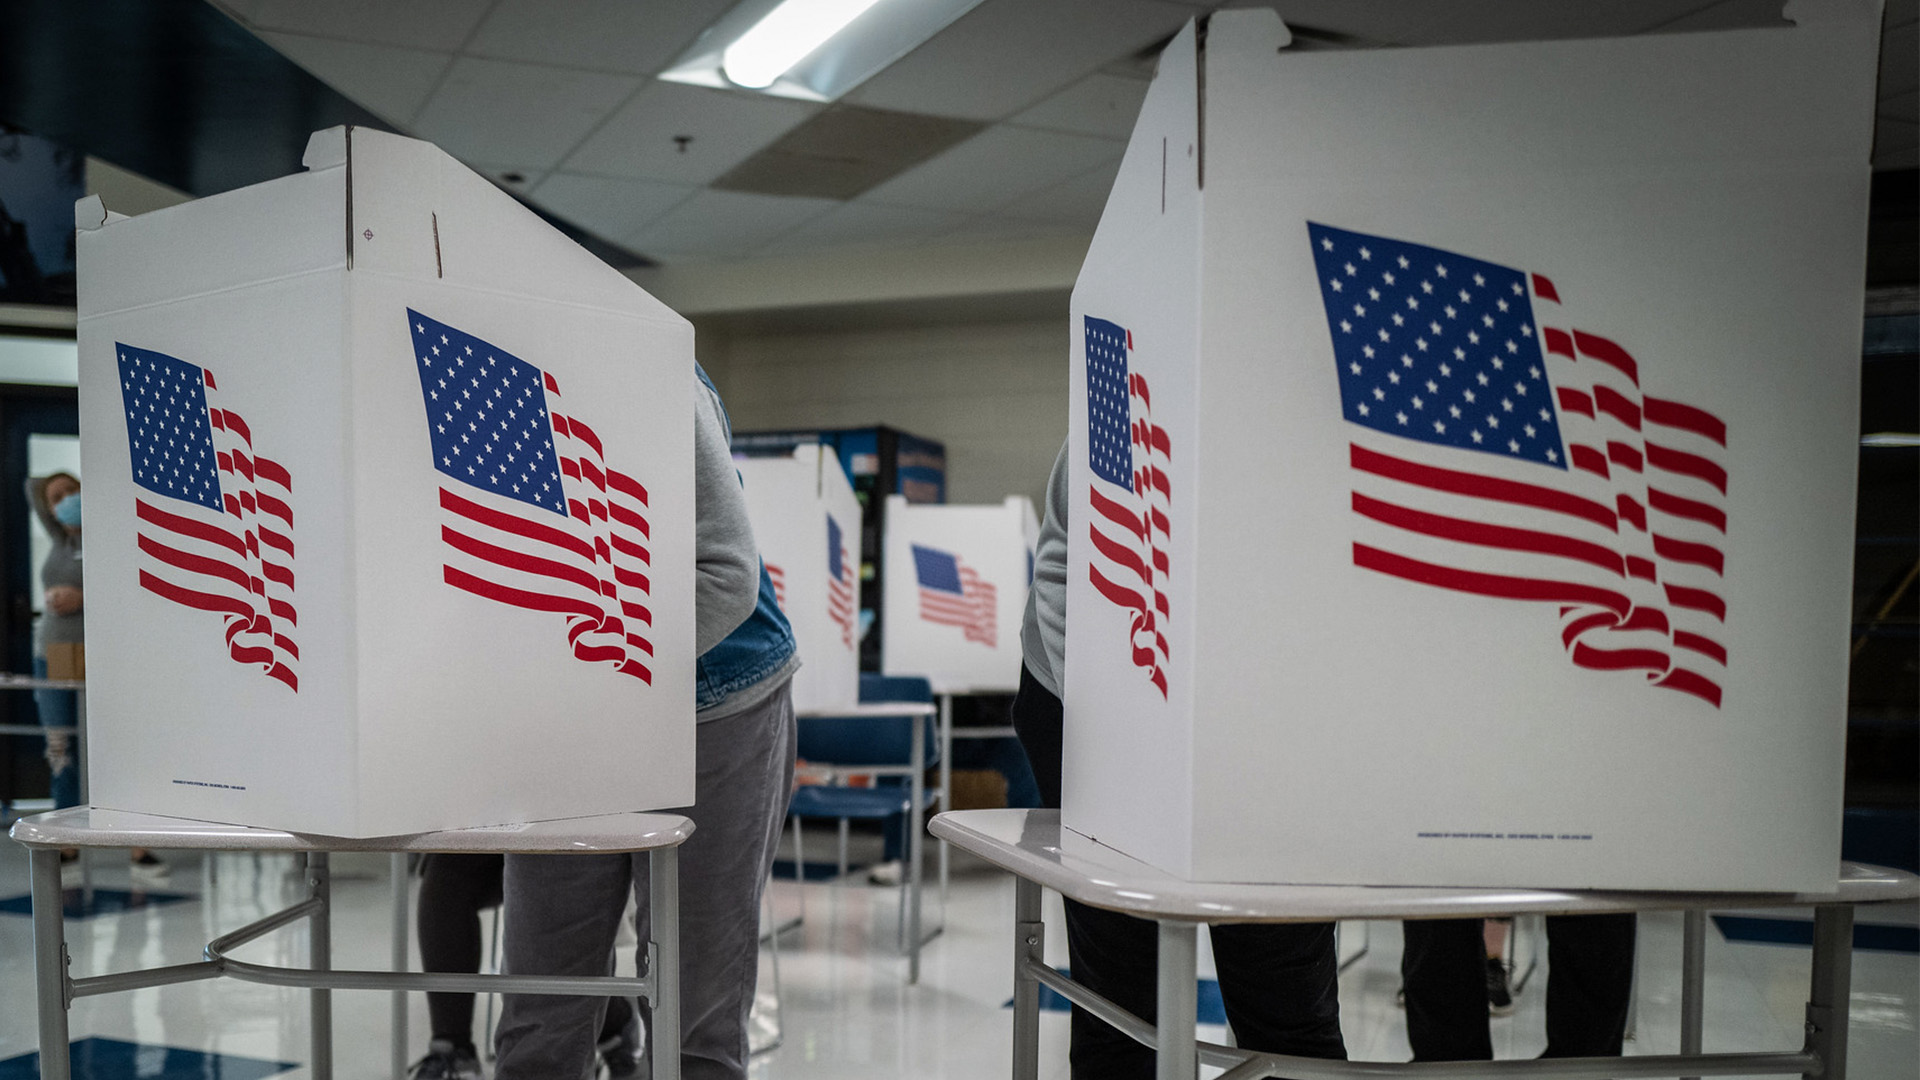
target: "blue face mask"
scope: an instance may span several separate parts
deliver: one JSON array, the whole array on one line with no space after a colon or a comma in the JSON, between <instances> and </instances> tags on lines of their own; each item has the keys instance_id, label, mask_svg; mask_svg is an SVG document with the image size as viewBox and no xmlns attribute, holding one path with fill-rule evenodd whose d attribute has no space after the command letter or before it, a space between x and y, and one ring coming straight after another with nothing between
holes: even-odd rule
<instances>
[{"instance_id":1,"label":"blue face mask","mask_svg":"<svg viewBox=\"0 0 1920 1080\"><path fill-rule=\"evenodd\" d=\"M54 517L60 524L69 528L79 528L81 524L81 495L77 492L63 499L51 509Z\"/></svg>"}]
</instances>

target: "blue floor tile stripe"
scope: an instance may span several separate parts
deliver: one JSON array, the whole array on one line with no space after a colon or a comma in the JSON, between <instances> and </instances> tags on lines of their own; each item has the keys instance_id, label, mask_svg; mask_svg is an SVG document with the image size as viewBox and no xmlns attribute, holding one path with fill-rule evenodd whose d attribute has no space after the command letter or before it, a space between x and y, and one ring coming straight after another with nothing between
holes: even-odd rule
<instances>
[{"instance_id":1,"label":"blue floor tile stripe","mask_svg":"<svg viewBox=\"0 0 1920 1080\"><path fill-rule=\"evenodd\" d=\"M73 1080L124 1080L135 1077L145 1080L259 1080L296 1068L297 1062L278 1062L178 1048L135 1043L100 1037L90 1037L73 1041L70 1050ZM0 1080L37 1080L39 1073L39 1053L33 1052L0 1061Z\"/></svg>"},{"instance_id":2,"label":"blue floor tile stripe","mask_svg":"<svg viewBox=\"0 0 1920 1080\"><path fill-rule=\"evenodd\" d=\"M1197 982L1197 1000L1196 1019L1199 1024L1225 1025L1226 1019L1221 989L1217 980L1201 978ZM1046 1012L1069 1012L1073 1006L1070 1001L1044 984L1040 988L1039 1009ZM1060 974L1070 977L1068 969L1059 967ZM1013 1002L1009 998L1002 1007L1011 1009Z\"/></svg>"},{"instance_id":3,"label":"blue floor tile stripe","mask_svg":"<svg viewBox=\"0 0 1920 1080\"><path fill-rule=\"evenodd\" d=\"M1713 915L1712 919L1726 940L1756 943L1811 946L1813 938L1812 920L1720 915ZM1920 927L1869 923L1855 923L1853 945L1856 950L1920 954Z\"/></svg>"},{"instance_id":4,"label":"blue floor tile stripe","mask_svg":"<svg viewBox=\"0 0 1920 1080\"><path fill-rule=\"evenodd\" d=\"M159 906L194 899L191 894L110 888L94 888L90 907L84 903L82 889L75 888L63 890L65 917L70 920L90 918ZM0 915L32 916L32 906L30 893L0 899Z\"/></svg>"}]
</instances>

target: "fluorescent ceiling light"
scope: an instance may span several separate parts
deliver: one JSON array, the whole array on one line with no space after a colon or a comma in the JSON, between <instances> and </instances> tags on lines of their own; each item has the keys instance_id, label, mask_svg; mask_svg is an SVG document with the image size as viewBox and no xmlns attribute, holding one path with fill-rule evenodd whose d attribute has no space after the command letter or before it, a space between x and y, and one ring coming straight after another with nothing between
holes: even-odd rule
<instances>
[{"instance_id":1,"label":"fluorescent ceiling light","mask_svg":"<svg viewBox=\"0 0 1920 1080\"><path fill-rule=\"evenodd\" d=\"M742 0L713 24L659 77L664 80L722 89L748 89L776 96L820 102L834 101L908 53L979 4L982 0Z\"/></svg>"},{"instance_id":2,"label":"fluorescent ceiling light","mask_svg":"<svg viewBox=\"0 0 1920 1080\"><path fill-rule=\"evenodd\" d=\"M722 68L725 75L735 84L752 89L764 89L874 5L876 0L785 0L723 51Z\"/></svg>"},{"instance_id":3,"label":"fluorescent ceiling light","mask_svg":"<svg viewBox=\"0 0 1920 1080\"><path fill-rule=\"evenodd\" d=\"M1885 448L1890 447L1913 447L1920 446L1920 434L1888 432L1866 434L1860 440L1863 447Z\"/></svg>"}]
</instances>

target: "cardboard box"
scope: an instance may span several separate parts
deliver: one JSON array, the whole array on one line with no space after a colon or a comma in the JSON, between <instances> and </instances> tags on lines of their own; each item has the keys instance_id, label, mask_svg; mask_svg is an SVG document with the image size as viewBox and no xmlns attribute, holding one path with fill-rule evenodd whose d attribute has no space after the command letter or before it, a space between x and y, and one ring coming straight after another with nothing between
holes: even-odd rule
<instances>
[{"instance_id":1,"label":"cardboard box","mask_svg":"<svg viewBox=\"0 0 1920 1080\"><path fill-rule=\"evenodd\" d=\"M795 710L805 712L843 708L858 704L858 675L861 508L833 449L820 444L802 444L785 457L737 457L752 527L781 607L792 626L802 663L791 684Z\"/></svg>"},{"instance_id":2,"label":"cardboard box","mask_svg":"<svg viewBox=\"0 0 1920 1080\"><path fill-rule=\"evenodd\" d=\"M998 506L921 505L894 494L886 506L884 619L882 664L885 674L927 677L937 693L1007 692L1017 691L1022 654L1019 639L1039 526L1031 502L1023 496L1011 496Z\"/></svg>"},{"instance_id":3,"label":"cardboard box","mask_svg":"<svg viewBox=\"0 0 1920 1080\"><path fill-rule=\"evenodd\" d=\"M312 137L302 173L129 219L105 213L96 198L77 206L82 450L88 477L87 562L91 793L101 807L325 834L367 836L685 805L692 801L692 333L689 324L432 145L363 129L334 128Z\"/></svg>"},{"instance_id":4,"label":"cardboard box","mask_svg":"<svg viewBox=\"0 0 1920 1080\"><path fill-rule=\"evenodd\" d=\"M1829 0L1788 5L1798 24L1769 29L1447 48L1295 53L1270 11L1218 11L1202 41L1191 26L1166 49L1072 299L1072 490L1063 822L1184 878L1218 881L1762 890L1831 889L1838 854L1856 460L1863 265L1879 5Z\"/></svg>"}]
</instances>

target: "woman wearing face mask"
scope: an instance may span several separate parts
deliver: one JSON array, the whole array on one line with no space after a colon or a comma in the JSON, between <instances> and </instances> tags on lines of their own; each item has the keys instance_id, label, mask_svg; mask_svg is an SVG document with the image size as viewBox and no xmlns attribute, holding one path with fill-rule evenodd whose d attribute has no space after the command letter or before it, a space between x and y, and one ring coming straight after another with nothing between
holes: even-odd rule
<instances>
[{"instance_id":1,"label":"woman wearing face mask","mask_svg":"<svg viewBox=\"0 0 1920 1080\"><path fill-rule=\"evenodd\" d=\"M67 472L29 480L27 494L52 546L41 568L44 613L36 628L34 672L38 677L81 680L85 677L83 564L80 481ZM52 795L56 809L79 805L79 786L73 739L64 732L50 732L46 738L46 754L52 778ZM75 693L68 690L36 689L35 701L43 726L71 728L76 723ZM150 852L140 848L131 853L135 872L155 876L165 872L165 864ZM78 853L62 852L62 861L71 861Z\"/></svg>"}]
</instances>

